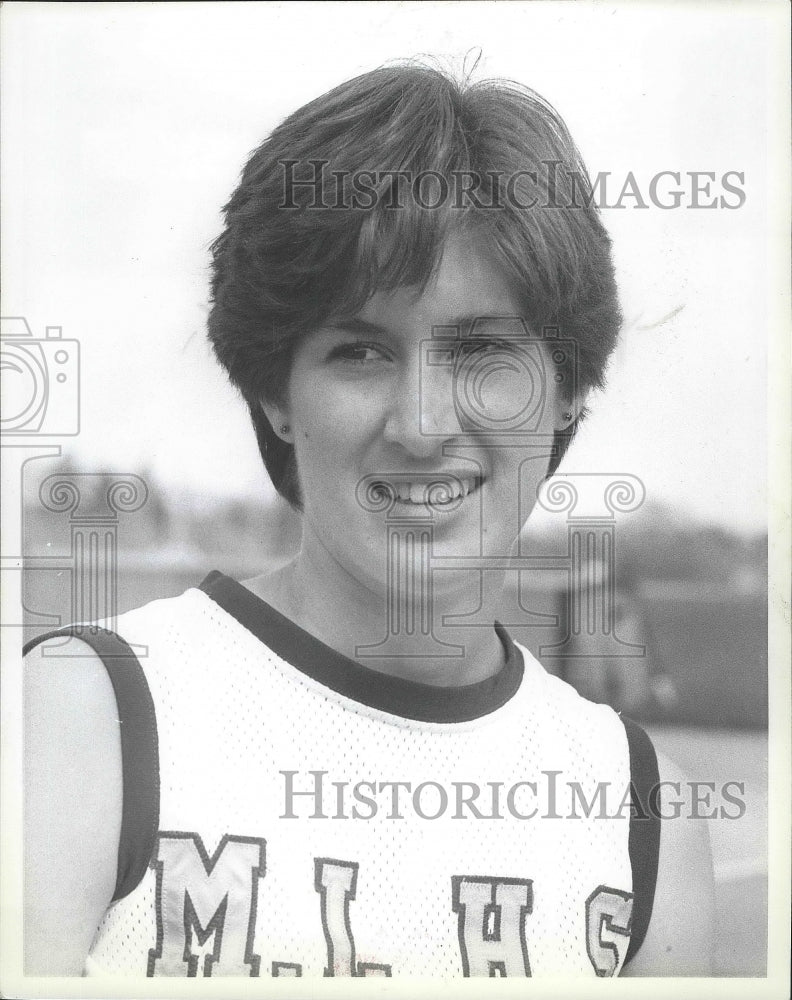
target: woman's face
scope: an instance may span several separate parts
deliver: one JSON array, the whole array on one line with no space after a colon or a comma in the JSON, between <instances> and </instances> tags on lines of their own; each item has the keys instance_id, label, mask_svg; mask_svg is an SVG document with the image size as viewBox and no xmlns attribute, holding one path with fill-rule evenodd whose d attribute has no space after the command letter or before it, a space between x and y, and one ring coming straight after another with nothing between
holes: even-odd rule
<instances>
[{"instance_id":1,"label":"woman's face","mask_svg":"<svg viewBox=\"0 0 792 1000\"><path fill-rule=\"evenodd\" d=\"M516 319L521 312L517 295L489 257L461 234L448 239L437 274L421 294L411 287L375 294L355 316L339 317L306 337L295 352L285 407L264 406L273 425L294 447L304 511L303 551L315 566L330 565L378 593L387 587L386 544L389 522L415 520L433 523L433 556L460 557L507 554L535 502L537 486L546 473L554 431L569 424L560 411L573 409L557 387L552 346L541 346ZM425 486L446 476L455 499L443 503L449 491L427 504ZM382 482L397 500L376 504L378 489L366 490L365 485ZM436 587L460 574L434 573Z\"/></svg>"}]
</instances>

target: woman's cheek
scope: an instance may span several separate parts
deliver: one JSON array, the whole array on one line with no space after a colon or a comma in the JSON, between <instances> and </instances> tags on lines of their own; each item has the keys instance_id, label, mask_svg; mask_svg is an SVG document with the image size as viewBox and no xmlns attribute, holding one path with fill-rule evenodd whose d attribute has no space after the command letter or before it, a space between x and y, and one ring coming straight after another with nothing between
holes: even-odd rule
<instances>
[{"instance_id":1,"label":"woman's cheek","mask_svg":"<svg viewBox=\"0 0 792 1000\"><path fill-rule=\"evenodd\" d=\"M327 400L324 410L323 424L330 435L337 436L338 432L343 432L347 441L351 442L355 439L363 437L377 426L379 415L383 407L384 390L373 382L364 387L360 386L345 386L337 393Z\"/></svg>"}]
</instances>

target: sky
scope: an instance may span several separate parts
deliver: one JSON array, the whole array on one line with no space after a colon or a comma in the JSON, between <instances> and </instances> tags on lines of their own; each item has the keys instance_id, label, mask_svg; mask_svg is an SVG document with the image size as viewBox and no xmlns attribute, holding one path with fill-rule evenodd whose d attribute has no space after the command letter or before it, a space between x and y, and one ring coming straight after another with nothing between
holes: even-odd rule
<instances>
[{"instance_id":1,"label":"sky","mask_svg":"<svg viewBox=\"0 0 792 1000\"><path fill-rule=\"evenodd\" d=\"M771 99L774 22L763 5L385 3L299 4L5 4L3 14L3 317L25 316L36 339L54 325L80 348L80 433L60 442L89 469L123 471L149 467L164 485L222 495L255 496L270 491L243 405L212 358L206 339L209 243L220 231L220 207L231 194L246 156L292 110L347 78L396 58L431 55L458 72L480 55L475 77L511 77L539 91L562 113L593 175L609 171L617 193L631 171L647 207L628 197L602 213L613 243L626 323L605 391L591 400L591 415L564 463L565 472L628 472L642 478L648 499L741 531L760 530L766 522L766 387L771 314L767 283L780 230L769 192L779 127ZM664 210L649 201L649 184L662 171L680 172L683 206ZM692 208L690 170L714 173L715 209ZM724 174L744 193L740 200L723 187ZM719 196L741 204L737 209L717 206Z\"/></svg>"}]
</instances>

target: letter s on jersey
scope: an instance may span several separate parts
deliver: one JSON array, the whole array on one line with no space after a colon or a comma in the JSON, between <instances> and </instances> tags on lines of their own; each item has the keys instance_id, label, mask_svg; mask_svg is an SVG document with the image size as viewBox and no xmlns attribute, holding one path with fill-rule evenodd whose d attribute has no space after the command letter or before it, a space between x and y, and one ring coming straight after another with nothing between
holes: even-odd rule
<instances>
[{"instance_id":1,"label":"letter s on jersey","mask_svg":"<svg viewBox=\"0 0 792 1000\"><path fill-rule=\"evenodd\" d=\"M633 898L633 894L601 885L586 900L586 943L588 955L598 977L614 976L618 973L625 959L630 938Z\"/></svg>"}]
</instances>

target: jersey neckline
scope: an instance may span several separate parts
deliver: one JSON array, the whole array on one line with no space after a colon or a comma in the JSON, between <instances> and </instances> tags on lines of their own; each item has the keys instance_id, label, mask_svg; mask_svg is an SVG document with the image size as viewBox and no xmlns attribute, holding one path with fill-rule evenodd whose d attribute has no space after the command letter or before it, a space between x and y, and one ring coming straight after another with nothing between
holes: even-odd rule
<instances>
[{"instance_id":1,"label":"jersey neckline","mask_svg":"<svg viewBox=\"0 0 792 1000\"><path fill-rule=\"evenodd\" d=\"M393 676L373 670L338 652L296 624L240 583L215 569L207 575L198 588L281 658L315 681L352 700L383 712L421 722L440 723L468 722L490 714L505 705L519 689L524 674L524 660L520 650L499 622L494 622L494 627L506 653L506 661L499 672L483 681L461 686L436 686Z\"/></svg>"}]
</instances>

